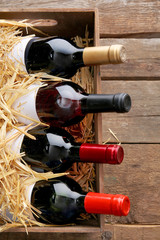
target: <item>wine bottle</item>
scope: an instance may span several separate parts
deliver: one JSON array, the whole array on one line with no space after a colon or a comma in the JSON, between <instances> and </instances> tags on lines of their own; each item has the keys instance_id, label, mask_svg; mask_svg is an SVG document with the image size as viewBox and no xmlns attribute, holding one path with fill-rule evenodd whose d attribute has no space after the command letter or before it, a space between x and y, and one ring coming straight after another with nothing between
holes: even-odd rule
<instances>
[{"instance_id":1,"label":"wine bottle","mask_svg":"<svg viewBox=\"0 0 160 240\"><path fill-rule=\"evenodd\" d=\"M90 192L87 193L82 190L79 184L72 179L67 177L63 177L59 178L55 178L47 181L44 180L36 182L32 187L30 199L31 199L31 204L34 208L38 209L42 213L36 212L34 217L37 221L50 224L63 224L76 222L77 217L82 213L106 214L111 215L120 216L124 216L128 215L130 208L130 202L128 197L120 194L115 195L111 194L107 194Z\"/></svg>"},{"instance_id":2,"label":"wine bottle","mask_svg":"<svg viewBox=\"0 0 160 240\"><path fill-rule=\"evenodd\" d=\"M111 63L115 64L124 62L126 58L125 49L122 45L101 46L97 47L89 47L81 48L77 47L74 43L63 38L57 37L39 38L41 37L31 37L29 36L24 38L14 46L9 56L14 62L18 64L21 62L23 67L23 70L29 73L34 73L42 71L52 75L62 77L69 78L73 76L80 67L95 65L99 65Z\"/></svg>"},{"instance_id":3,"label":"wine bottle","mask_svg":"<svg viewBox=\"0 0 160 240\"><path fill-rule=\"evenodd\" d=\"M75 124L79 122L84 118L86 114L90 113L107 112L116 112L121 113L128 112L131 107L131 99L129 95L125 93L113 94L88 94L77 84L73 82L69 81L64 81L62 82L49 84L43 87L39 85L37 86L33 85L31 86L32 90L28 91L30 92L16 100L12 106L13 109L20 112L21 114L26 116L26 117L18 116L18 121L25 124L29 124L33 122L26 118L27 117L27 116L38 121L49 124L51 126L66 127Z\"/></svg>"},{"instance_id":4,"label":"wine bottle","mask_svg":"<svg viewBox=\"0 0 160 240\"><path fill-rule=\"evenodd\" d=\"M26 154L22 158L35 170L39 172L53 171L55 173L60 172L64 172L70 168L74 162L90 162L94 163L115 164L119 164L123 161L124 153L123 148L119 145L113 145L86 143L79 143L75 142L73 136L63 129L50 127L50 128L38 127L28 130L28 133L37 138L34 140L23 134L22 134L17 138L14 139L14 141L10 142L10 147L11 145L13 151L17 151L18 153L23 152ZM13 136L18 130L13 130L8 133L8 137Z\"/></svg>"}]
</instances>

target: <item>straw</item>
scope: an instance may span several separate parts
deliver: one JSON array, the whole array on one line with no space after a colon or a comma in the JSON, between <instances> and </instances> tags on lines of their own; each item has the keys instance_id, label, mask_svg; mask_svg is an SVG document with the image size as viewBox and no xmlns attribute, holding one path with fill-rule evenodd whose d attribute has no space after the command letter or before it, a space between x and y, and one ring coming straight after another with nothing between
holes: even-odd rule
<instances>
[{"instance_id":1,"label":"straw","mask_svg":"<svg viewBox=\"0 0 160 240\"><path fill-rule=\"evenodd\" d=\"M0 231L4 231L10 228L15 227L23 226L28 233L27 227L36 225L39 226L45 226L45 225L33 219L33 209L35 215L38 210L32 207L26 197L26 191L27 187L41 180L46 180L68 174L68 172L60 174L55 174L51 172L43 173L38 173L31 169L23 160L24 153L17 153L10 149L8 143L12 143L17 137L23 134L33 139L35 138L27 132L28 128L32 126L32 124L22 128L20 123L18 121L18 116L25 117L29 119L34 124L43 124L34 119L24 116L17 110L12 109L12 105L14 101L25 94L29 93L29 86L36 83L38 85L40 84L45 85L44 77L48 81L71 81L66 79L62 79L57 77L48 75L42 72L35 74L27 75L20 67L22 63L18 63L16 67L12 61L7 55L13 48L23 37L21 28L32 28L32 30L37 31L31 24L26 22L26 20L18 22L6 20L0 20L0 189L1 193L0 198L0 220L1 224ZM79 164L74 164L70 171L70 176L80 183L82 188L87 191L94 191L93 187L95 179L95 175L94 164L86 163L81 163ZM75 137L77 142L94 141L93 118L93 114L88 114L82 122L66 129ZM72 80L80 85L89 93L93 93L93 78L89 68L84 68L73 77ZM74 39L79 46L84 46L88 45L90 41L86 31L86 39L81 39L79 36ZM7 132L15 128L18 132L11 137L7 139ZM8 217L8 212L10 212L10 217Z\"/></svg>"}]
</instances>

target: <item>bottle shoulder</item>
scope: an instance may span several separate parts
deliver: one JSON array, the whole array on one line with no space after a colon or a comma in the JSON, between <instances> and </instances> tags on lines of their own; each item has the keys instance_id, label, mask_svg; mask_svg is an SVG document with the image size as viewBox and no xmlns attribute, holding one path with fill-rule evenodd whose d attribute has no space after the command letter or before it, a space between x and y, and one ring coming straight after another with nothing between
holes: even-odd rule
<instances>
[{"instance_id":1,"label":"bottle shoulder","mask_svg":"<svg viewBox=\"0 0 160 240\"><path fill-rule=\"evenodd\" d=\"M80 185L74 180L71 178L67 176L63 176L61 177L49 179L48 181L43 180L39 181L35 184L34 188L40 189L41 188L48 188L48 187L53 190L51 191L56 194L60 194L68 196L66 194L63 190L64 186L68 189L71 191L69 192L75 192L81 195L86 195L86 194L82 189ZM60 187L56 188L55 189L55 185L56 185L59 184L58 186ZM70 194L69 195L70 197Z\"/></svg>"},{"instance_id":2,"label":"bottle shoulder","mask_svg":"<svg viewBox=\"0 0 160 240\"><path fill-rule=\"evenodd\" d=\"M52 49L53 47L54 51L61 52L63 51L64 55L66 53L70 54L74 54L72 53L79 51L79 52L83 51L84 48L78 47L75 42L70 39L64 38L65 37L55 36L50 36L52 37L40 38L35 38L32 42L33 45L39 45L48 44ZM64 51L65 49L65 53Z\"/></svg>"},{"instance_id":3,"label":"bottle shoulder","mask_svg":"<svg viewBox=\"0 0 160 240\"><path fill-rule=\"evenodd\" d=\"M81 189L72 179L68 179L68 177L63 177L55 179L51 179L48 181L41 181L35 184L35 185L32 192L31 202L33 206L37 209L41 211L41 213L36 214L39 216L38 221L46 222L51 223L56 223L63 224L69 222L74 222L77 216L82 212L84 212L83 201L83 196L81 193ZM78 200L81 199L80 201Z\"/></svg>"}]
</instances>

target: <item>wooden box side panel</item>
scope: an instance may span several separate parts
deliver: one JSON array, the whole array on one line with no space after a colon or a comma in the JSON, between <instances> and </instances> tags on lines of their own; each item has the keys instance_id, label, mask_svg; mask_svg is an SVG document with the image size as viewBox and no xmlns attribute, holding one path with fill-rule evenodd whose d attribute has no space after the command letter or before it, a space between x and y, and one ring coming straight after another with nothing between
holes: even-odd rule
<instances>
[{"instance_id":1,"label":"wooden box side panel","mask_svg":"<svg viewBox=\"0 0 160 240\"><path fill-rule=\"evenodd\" d=\"M42 25L37 27L38 29L42 30L50 35L59 36L63 37L70 38L74 37L78 35L84 37L86 25L88 25L88 30L92 38L94 34L94 21L95 11L93 10L86 10L82 11L77 9L73 10L74 9L65 9L61 11L60 9L40 9L36 8L38 9L11 9L11 11L7 9L1 9L0 12L0 19L9 19L20 20L29 19L30 22L34 22L38 20L42 20ZM29 34L31 34L34 32L28 28Z\"/></svg>"},{"instance_id":2,"label":"wooden box side panel","mask_svg":"<svg viewBox=\"0 0 160 240\"><path fill-rule=\"evenodd\" d=\"M103 193L104 191L104 174L103 170L104 170L103 164L97 164L96 167L96 183L97 191ZM96 114L95 115L95 125L94 123L95 129L95 141L100 144L102 144L102 114L100 113ZM98 9L95 10L94 30L94 44L95 46L99 46L100 45L99 38L99 16ZM100 66L96 66L94 70L94 79L95 93L101 94L101 83L100 70ZM104 215L100 215L98 218L101 229L105 228L104 227Z\"/></svg>"}]
</instances>

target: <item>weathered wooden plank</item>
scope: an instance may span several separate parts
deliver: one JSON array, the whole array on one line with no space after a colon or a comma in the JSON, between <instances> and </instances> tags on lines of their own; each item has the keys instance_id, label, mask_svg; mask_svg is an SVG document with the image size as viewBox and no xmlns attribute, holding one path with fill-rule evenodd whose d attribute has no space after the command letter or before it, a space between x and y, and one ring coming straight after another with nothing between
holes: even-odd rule
<instances>
[{"instance_id":1,"label":"weathered wooden plank","mask_svg":"<svg viewBox=\"0 0 160 240\"><path fill-rule=\"evenodd\" d=\"M104 46L105 45L117 44L121 44L125 46L126 50L127 60L125 63L116 65L107 65L101 66L101 75L102 79L137 79L135 78L142 79L160 79L160 57L158 49L160 49L160 38L142 39L130 39L132 38L126 39L119 39L108 38L104 39L100 39L100 45Z\"/></svg>"},{"instance_id":2,"label":"weathered wooden plank","mask_svg":"<svg viewBox=\"0 0 160 240\"><path fill-rule=\"evenodd\" d=\"M52 0L38 0L38 7L41 8L98 8L100 13L100 30L101 36L111 36L115 37L124 35L128 36L129 35L149 33L160 33L160 23L159 19L160 17L159 13L160 9L160 4L158 0L111 0L105 1L107 0L92 1L78 0L72 1L66 0L68 1L62 0L58 1ZM37 8L37 2L29 0L24 1L22 0L16 0L16 7L22 8ZM1 0L0 5L1 8L9 8L13 9L13 6L15 6L15 0Z\"/></svg>"},{"instance_id":3,"label":"weathered wooden plank","mask_svg":"<svg viewBox=\"0 0 160 240\"><path fill-rule=\"evenodd\" d=\"M160 238L160 225L124 225L120 224L110 225L106 224L105 229L106 227L106 231L104 231L103 236L104 236L103 240L145 240L151 240L151 239L155 240L159 240Z\"/></svg>"},{"instance_id":4,"label":"weathered wooden plank","mask_svg":"<svg viewBox=\"0 0 160 240\"><path fill-rule=\"evenodd\" d=\"M53 239L63 239L70 240L74 239L78 240L85 239L91 240L89 239L106 240L138 240L149 240L153 239L155 240L159 240L160 232L160 225L141 225L133 224L129 225L123 224L106 224L105 227L101 233L87 233L89 234L83 233L67 233L69 234L63 233L45 233L47 232L41 233L29 233L29 235L28 235L24 233L1 233L0 238L0 240L14 240L18 239L25 240L31 240L40 239L38 240L44 239L44 238L48 240Z\"/></svg>"},{"instance_id":5,"label":"weathered wooden plank","mask_svg":"<svg viewBox=\"0 0 160 240\"><path fill-rule=\"evenodd\" d=\"M131 207L129 215L125 217L106 216L106 222L111 223L125 223L129 224L133 223L150 224L160 224L160 213L159 202L160 190L159 186L160 182L160 166L159 162L160 156L160 144L123 144L124 152L125 156L123 162L119 165L105 165L104 170L104 182L105 192L116 194L123 194L127 195L130 199L131 203Z\"/></svg>"},{"instance_id":6,"label":"weathered wooden plank","mask_svg":"<svg viewBox=\"0 0 160 240\"><path fill-rule=\"evenodd\" d=\"M85 37L85 35L86 25L87 25L90 33L90 37L92 38L94 37L94 41L99 38L99 30L98 23L99 23L97 15L98 11L95 9L96 10L87 9L83 9L83 13L80 9L52 9L46 8L48 9L41 9L37 8L35 9L0 9L0 19L2 19L17 20L17 21L26 19L31 23L38 22L42 22L42 20L46 20L44 25L39 24L37 28L43 32L47 33L51 36L59 36L67 38L71 38L77 36ZM30 34L36 34L36 36L40 36L44 37L42 33L41 35L29 27L27 31L29 35ZM23 31L26 36L26 30L24 27ZM48 25L47 24L47 20L49 20ZM54 23L58 23L54 25L51 24ZM96 36L94 36L93 36L95 32ZM95 21L95 26L94 23L94 19ZM95 31L93 30L96 29Z\"/></svg>"},{"instance_id":7,"label":"weathered wooden plank","mask_svg":"<svg viewBox=\"0 0 160 240\"><path fill-rule=\"evenodd\" d=\"M160 110L159 106L160 92L160 81L102 81L102 93L109 93L107 94L113 93L124 92L128 93L131 97L132 101L132 107L129 113L125 113L121 114L117 113L103 113L102 117L103 141L106 141L111 135L108 130L109 127L117 136L121 142L130 143L159 143L160 131ZM111 141L116 141L112 136Z\"/></svg>"},{"instance_id":8,"label":"weathered wooden plank","mask_svg":"<svg viewBox=\"0 0 160 240\"><path fill-rule=\"evenodd\" d=\"M104 37L112 36L116 37L119 35L125 35L127 36L136 34L141 33L139 34L150 33L159 33L158 24L159 26L158 20L159 22L159 12L160 8L159 1L155 0L144 0L140 1L136 0L114 0L108 1L102 0L104 1L97 1L99 2L97 6L101 14L100 17L100 30L101 36L106 36Z\"/></svg>"},{"instance_id":9,"label":"weathered wooden plank","mask_svg":"<svg viewBox=\"0 0 160 240\"><path fill-rule=\"evenodd\" d=\"M29 233L28 235L24 232L12 232L14 233L9 232L5 232L0 234L0 240L14 240L18 239L23 240L36 240L34 239L42 240L46 239L48 240L52 240L54 239L59 240L63 239L68 240L76 240L74 239L81 240L87 239L90 240L101 240L101 235L100 231L98 232L94 232L96 233L90 232L86 233L82 232L76 233L64 232L57 232L53 233L49 232L47 234L47 232Z\"/></svg>"},{"instance_id":10,"label":"weathered wooden plank","mask_svg":"<svg viewBox=\"0 0 160 240\"><path fill-rule=\"evenodd\" d=\"M125 143L158 143L159 141L160 133L159 135L160 123L160 116L154 117L140 117L126 118L120 117L122 118L105 117L104 115L103 122L103 140L104 142L108 140L111 136L110 142L116 142L116 141L111 135L108 129L111 129L118 138L120 142Z\"/></svg>"}]
</instances>

